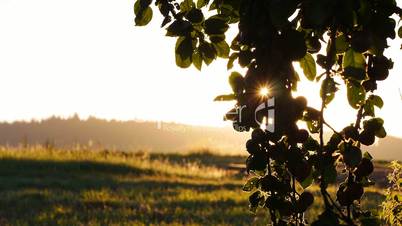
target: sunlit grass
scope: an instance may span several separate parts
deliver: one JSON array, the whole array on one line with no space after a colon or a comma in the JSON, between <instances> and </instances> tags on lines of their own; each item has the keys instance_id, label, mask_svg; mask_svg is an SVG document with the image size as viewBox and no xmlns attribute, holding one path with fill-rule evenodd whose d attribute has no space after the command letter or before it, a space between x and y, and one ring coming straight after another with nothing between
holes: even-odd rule
<instances>
[{"instance_id":1,"label":"sunlit grass","mask_svg":"<svg viewBox=\"0 0 402 226\"><path fill-rule=\"evenodd\" d=\"M254 214L248 211L248 193L241 191L246 174L232 165L244 163L245 156L231 156L215 155L210 152L203 152L180 154L151 154L143 152L131 153L108 151L67 151L38 149L40 150L18 150L2 149L0 153L0 225L196 225L267 225L269 221L265 211L261 210ZM380 189L372 187L365 195L362 206L377 210L379 204L384 198ZM317 203L308 210L306 217L311 221L322 211L322 201L317 187L313 186L309 189L315 195ZM331 187L329 191L334 195L335 189Z\"/></svg>"},{"instance_id":2,"label":"sunlit grass","mask_svg":"<svg viewBox=\"0 0 402 226\"><path fill-rule=\"evenodd\" d=\"M212 166L208 166L202 165L195 161L187 162L171 162L167 157L166 159L163 155L157 158L150 158L149 154L145 152L127 153L128 152L108 151L66 150L27 149L16 150L6 149L0 150L1 159L8 158L30 160L28 159L55 161L88 161L100 163L115 164L123 165L128 167L133 166L138 169L145 170L151 170L156 174L166 174L180 176L194 176L202 178L222 178L228 176L229 171Z\"/></svg>"}]
</instances>

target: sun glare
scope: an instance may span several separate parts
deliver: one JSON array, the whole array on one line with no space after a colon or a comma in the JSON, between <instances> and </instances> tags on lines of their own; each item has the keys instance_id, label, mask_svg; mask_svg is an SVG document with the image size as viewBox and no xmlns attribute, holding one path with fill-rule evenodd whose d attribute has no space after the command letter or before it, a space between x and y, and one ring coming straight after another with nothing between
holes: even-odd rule
<instances>
[{"instance_id":1,"label":"sun glare","mask_svg":"<svg viewBox=\"0 0 402 226\"><path fill-rule=\"evenodd\" d=\"M267 87L264 87L260 88L259 94L262 96L267 96L269 93L269 89Z\"/></svg>"}]
</instances>

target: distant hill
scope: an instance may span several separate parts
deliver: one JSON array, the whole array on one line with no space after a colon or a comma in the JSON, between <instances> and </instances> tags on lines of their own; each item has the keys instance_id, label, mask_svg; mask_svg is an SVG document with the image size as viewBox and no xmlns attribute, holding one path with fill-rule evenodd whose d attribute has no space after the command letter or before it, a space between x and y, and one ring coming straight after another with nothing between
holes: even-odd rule
<instances>
[{"instance_id":1,"label":"distant hill","mask_svg":"<svg viewBox=\"0 0 402 226\"><path fill-rule=\"evenodd\" d=\"M86 120L80 120L78 115L68 119L64 119L56 117L52 117L48 119L39 121L4 123L0 123L0 145L7 145L11 146L24 145L42 145L46 143L59 147L65 148L69 148L77 146L91 146L91 148L101 148L131 150L143 150L168 152L175 151L185 151L207 147L222 151L229 150L241 151L247 138L246 133L238 133L229 127L224 128L214 127L192 126L173 123L141 121L127 121L105 120L91 117Z\"/></svg>"},{"instance_id":2,"label":"distant hill","mask_svg":"<svg viewBox=\"0 0 402 226\"><path fill-rule=\"evenodd\" d=\"M221 128L217 127L193 126L173 123L140 121L127 121L105 120L91 117L86 120L80 120L78 116L71 117L73 118L64 119L56 117L52 117L46 120L25 122L0 123L0 145L16 146L21 145L52 145L62 148L86 147L98 149L143 150L162 152L187 151L206 147L226 153L244 153L244 143L249 138L249 133L241 133L235 132L230 126ZM368 150L376 159L389 160L402 160L402 139L390 136L379 141L376 145L369 147L363 147L363 150Z\"/></svg>"},{"instance_id":3,"label":"distant hill","mask_svg":"<svg viewBox=\"0 0 402 226\"><path fill-rule=\"evenodd\" d=\"M402 139L396 137L390 136L385 137L387 138L381 139L378 142L378 143L370 147L364 146L363 149L368 151L372 154L375 159L390 160L398 160L402 161Z\"/></svg>"}]
</instances>

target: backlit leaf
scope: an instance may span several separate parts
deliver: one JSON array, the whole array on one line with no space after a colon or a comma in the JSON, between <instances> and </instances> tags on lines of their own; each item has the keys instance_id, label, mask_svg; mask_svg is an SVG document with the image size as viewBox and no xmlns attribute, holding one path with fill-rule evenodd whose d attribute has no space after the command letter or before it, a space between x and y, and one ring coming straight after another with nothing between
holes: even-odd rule
<instances>
[{"instance_id":1,"label":"backlit leaf","mask_svg":"<svg viewBox=\"0 0 402 226\"><path fill-rule=\"evenodd\" d=\"M202 57L200 53L198 52L200 51L194 51L192 57L192 61L194 66L200 71L201 71L202 65Z\"/></svg>"},{"instance_id":2,"label":"backlit leaf","mask_svg":"<svg viewBox=\"0 0 402 226\"><path fill-rule=\"evenodd\" d=\"M362 105L364 104L365 98L366 93L364 87L358 82L351 80L347 80L347 94L349 105L356 109L357 109Z\"/></svg>"},{"instance_id":3,"label":"backlit leaf","mask_svg":"<svg viewBox=\"0 0 402 226\"><path fill-rule=\"evenodd\" d=\"M402 38L402 25L398 30L398 34L399 38Z\"/></svg>"},{"instance_id":4,"label":"backlit leaf","mask_svg":"<svg viewBox=\"0 0 402 226\"><path fill-rule=\"evenodd\" d=\"M249 179L248 180L244 185L243 187L243 191L247 191L248 192L253 190L257 188L258 187L258 183L259 179L258 177L253 177Z\"/></svg>"},{"instance_id":5,"label":"backlit leaf","mask_svg":"<svg viewBox=\"0 0 402 226\"><path fill-rule=\"evenodd\" d=\"M310 53L308 53L301 59L300 59L299 63L302 69L304 74L308 80L313 81L315 77L317 72L316 69L316 64L314 59Z\"/></svg>"},{"instance_id":6,"label":"backlit leaf","mask_svg":"<svg viewBox=\"0 0 402 226\"><path fill-rule=\"evenodd\" d=\"M216 50L218 56L222 58L228 58L229 56L230 49L228 43L227 45L226 41L222 41L218 43L212 43Z\"/></svg>"},{"instance_id":7,"label":"backlit leaf","mask_svg":"<svg viewBox=\"0 0 402 226\"><path fill-rule=\"evenodd\" d=\"M325 94L325 104L329 104L333 99L335 97L335 93L338 89L336 86L337 84L332 77L328 77L324 79L321 86L320 93L321 98L323 98Z\"/></svg>"},{"instance_id":8,"label":"backlit leaf","mask_svg":"<svg viewBox=\"0 0 402 226\"><path fill-rule=\"evenodd\" d=\"M144 26L148 24L152 19L153 13L152 9L148 6L148 7L143 8L140 3L140 0L137 0L135 3L134 7L135 19L135 25L138 26Z\"/></svg>"},{"instance_id":9,"label":"backlit leaf","mask_svg":"<svg viewBox=\"0 0 402 226\"><path fill-rule=\"evenodd\" d=\"M221 17L217 15L213 16L212 16L206 20L205 19L204 25L205 33L210 35L223 34L227 31L229 27L225 20Z\"/></svg>"},{"instance_id":10,"label":"backlit leaf","mask_svg":"<svg viewBox=\"0 0 402 226\"><path fill-rule=\"evenodd\" d=\"M363 54L355 51L351 48L344 54L343 61L342 65L344 69L344 73L343 71L344 76L348 78L352 78L356 80L361 80L365 79L366 75L365 74L365 66L366 64L365 59Z\"/></svg>"},{"instance_id":11,"label":"backlit leaf","mask_svg":"<svg viewBox=\"0 0 402 226\"><path fill-rule=\"evenodd\" d=\"M381 97L376 95L370 95L369 99L371 100L373 104L379 108L382 108L384 104L384 103Z\"/></svg>"},{"instance_id":12,"label":"backlit leaf","mask_svg":"<svg viewBox=\"0 0 402 226\"><path fill-rule=\"evenodd\" d=\"M229 58L228 61L227 66L227 70L229 70L233 68L234 61L238 58L238 53L232 53Z\"/></svg>"},{"instance_id":13,"label":"backlit leaf","mask_svg":"<svg viewBox=\"0 0 402 226\"><path fill-rule=\"evenodd\" d=\"M180 3L180 11L183 12L189 12L194 6L195 8L195 3L191 0L184 0L184 1Z\"/></svg>"},{"instance_id":14,"label":"backlit leaf","mask_svg":"<svg viewBox=\"0 0 402 226\"><path fill-rule=\"evenodd\" d=\"M210 0L198 0L197 3L197 8L199 8L199 9L207 5L208 5L209 1Z\"/></svg>"},{"instance_id":15,"label":"backlit leaf","mask_svg":"<svg viewBox=\"0 0 402 226\"><path fill-rule=\"evenodd\" d=\"M192 42L191 38L187 37L180 37L177 39L175 51L176 61L177 66L181 67L182 68L186 68L190 66L192 62L191 59L192 54L193 50L192 46Z\"/></svg>"}]
</instances>

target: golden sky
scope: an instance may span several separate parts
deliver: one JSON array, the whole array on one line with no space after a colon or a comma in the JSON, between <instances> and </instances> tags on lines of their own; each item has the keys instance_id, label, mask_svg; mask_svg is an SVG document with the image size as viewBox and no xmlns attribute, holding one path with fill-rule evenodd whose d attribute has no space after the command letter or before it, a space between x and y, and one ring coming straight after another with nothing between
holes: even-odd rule
<instances>
[{"instance_id":1,"label":"golden sky","mask_svg":"<svg viewBox=\"0 0 402 226\"><path fill-rule=\"evenodd\" d=\"M160 17L155 17L149 26L144 28L134 26L133 17L133 8L134 0L127 1L105 0L34 0L0 0L0 101L1 105L0 120L4 121L23 120L46 118L52 115L70 116L76 112L84 118L90 115L103 118L124 120L135 119L172 121L200 125L223 126L231 123L222 121L222 116L233 103L217 103L212 101L216 95L231 92L227 81L228 74L225 62L220 60L205 68L200 72L193 68L183 70L175 67L174 48L175 39L164 36L165 31L159 28L161 21ZM388 55L393 57L395 66L386 82L380 82L378 94L384 98L385 106L378 114L386 118L385 126L389 134L402 137L402 100L397 88L402 89L402 62L400 63L402 52L398 50L402 40L394 40ZM354 110L346 105L346 94L342 89L327 111L326 118L338 129L352 121L355 116ZM299 93L311 98L310 105L319 106L318 85L304 80L299 86Z\"/></svg>"}]
</instances>

